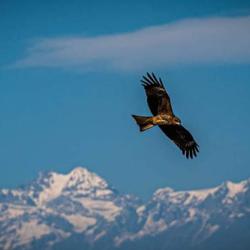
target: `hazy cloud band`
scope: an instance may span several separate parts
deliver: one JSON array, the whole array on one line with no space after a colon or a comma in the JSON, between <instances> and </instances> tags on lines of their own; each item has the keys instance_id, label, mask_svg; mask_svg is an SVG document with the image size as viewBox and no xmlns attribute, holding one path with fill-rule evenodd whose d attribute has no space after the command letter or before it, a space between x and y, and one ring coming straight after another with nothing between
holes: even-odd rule
<instances>
[{"instance_id":1,"label":"hazy cloud band","mask_svg":"<svg viewBox=\"0 0 250 250\"><path fill-rule=\"evenodd\" d=\"M194 19L187 19L173 23L145 28L132 32L113 35L108 35L92 37L45 38L35 41L29 49L27 47L26 56L13 64L16 67L80 67L87 70L96 68L126 70L141 69L152 67L158 67L170 65L185 64L200 64L217 63L221 64L228 63L232 64L237 63L250 63L250 16L243 17L232 17L228 18L222 17L216 18Z\"/></svg>"}]
</instances>

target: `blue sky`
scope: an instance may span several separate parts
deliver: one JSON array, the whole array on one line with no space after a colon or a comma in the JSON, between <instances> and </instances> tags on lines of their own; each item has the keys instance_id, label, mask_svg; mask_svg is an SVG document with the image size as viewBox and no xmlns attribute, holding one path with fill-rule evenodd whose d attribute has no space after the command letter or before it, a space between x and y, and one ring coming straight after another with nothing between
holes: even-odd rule
<instances>
[{"instance_id":1,"label":"blue sky","mask_svg":"<svg viewBox=\"0 0 250 250\"><path fill-rule=\"evenodd\" d=\"M133 193L144 198L149 197L156 188L170 186L178 190L183 189L204 188L219 184L228 179L238 181L249 177L250 119L249 113L250 101L250 35L248 31L250 27L250 3L246 1L190 1L128 1L124 2L112 1L34 1L1 1L0 28L2 32L0 51L0 117L0 164L1 170L0 187L15 187L29 182L37 176L39 171L54 171L67 172L75 166L82 165L102 176L123 193ZM201 152L197 159L191 161L184 158L176 147L156 128L141 134L131 118L131 114L149 115L143 89L138 81L146 71L152 71L161 76L171 96L175 113L180 117L185 127L189 129L200 144Z\"/></svg>"}]
</instances>

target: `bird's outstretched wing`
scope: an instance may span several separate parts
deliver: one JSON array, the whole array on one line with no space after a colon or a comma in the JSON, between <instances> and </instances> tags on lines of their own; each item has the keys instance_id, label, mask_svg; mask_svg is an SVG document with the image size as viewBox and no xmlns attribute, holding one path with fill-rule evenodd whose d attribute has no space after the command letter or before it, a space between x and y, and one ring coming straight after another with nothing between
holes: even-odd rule
<instances>
[{"instance_id":1,"label":"bird's outstretched wing","mask_svg":"<svg viewBox=\"0 0 250 250\"><path fill-rule=\"evenodd\" d=\"M179 125L163 125L159 126L162 131L182 150L182 152L186 157L187 158L192 158L195 156L196 158L196 156L199 151L199 147L198 145L189 131L184 128L183 126Z\"/></svg>"},{"instance_id":2,"label":"bird's outstretched wing","mask_svg":"<svg viewBox=\"0 0 250 250\"><path fill-rule=\"evenodd\" d=\"M164 114L168 114L173 115L173 111L171 105L170 98L165 88L161 79L161 78L157 79L153 72L152 74L147 73L147 76L143 76L143 78L141 81L143 84L147 97L147 99L148 105L153 115Z\"/></svg>"}]
</instances>

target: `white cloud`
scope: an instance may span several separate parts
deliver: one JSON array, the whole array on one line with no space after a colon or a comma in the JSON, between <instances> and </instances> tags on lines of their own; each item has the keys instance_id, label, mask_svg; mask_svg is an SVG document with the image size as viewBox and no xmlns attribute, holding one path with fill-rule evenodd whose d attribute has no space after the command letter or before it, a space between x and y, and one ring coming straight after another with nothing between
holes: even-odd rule
<instances>
[{"instance_id":1,"label":"white cloud","mask_svg":"<svg viewBox=\"0 0 250 250\"><path fill-rule=\"evenodd\" d=\"M85 70L101 69L112 69L125 70L142 69L152 67L161 67L169 65L187 64L240 63L250 63L250 16L244 17L233 17L227 18L223 17L199 19L188 19L168 24L141 29L133 32L111 35L91 37L46 38L35 41L31 47L27 49L27 56L13 64L16 67L79 67Z\"/></svg>"}]
</instances>

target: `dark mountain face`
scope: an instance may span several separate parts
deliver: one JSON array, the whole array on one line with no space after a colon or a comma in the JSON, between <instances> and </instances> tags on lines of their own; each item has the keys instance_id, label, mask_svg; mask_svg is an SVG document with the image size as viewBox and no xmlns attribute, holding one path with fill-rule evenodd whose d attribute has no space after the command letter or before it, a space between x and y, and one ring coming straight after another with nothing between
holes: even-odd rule
<instances>
[{"instance_id":1,"label":"dark mountain face","mask_svg":"<svg viewBox=\"0 0 250 250\"><path fill-rule=\"evenodd\" d=\"M32 183L25 187L13 190L0 189L0 249L7 250L73 250L119 250L136 250L140 249L147 250L217 250L245 250L250 248L250 179L239 183L226 182L217 187L205 190L183 191L177 192L169 188L158 189L149 201L144 204L137 198L131 195L121 195L104 180L95 174L84 168L79 167L65 175L53 172L41 175Z\"/></svg>"}]
</instances>

